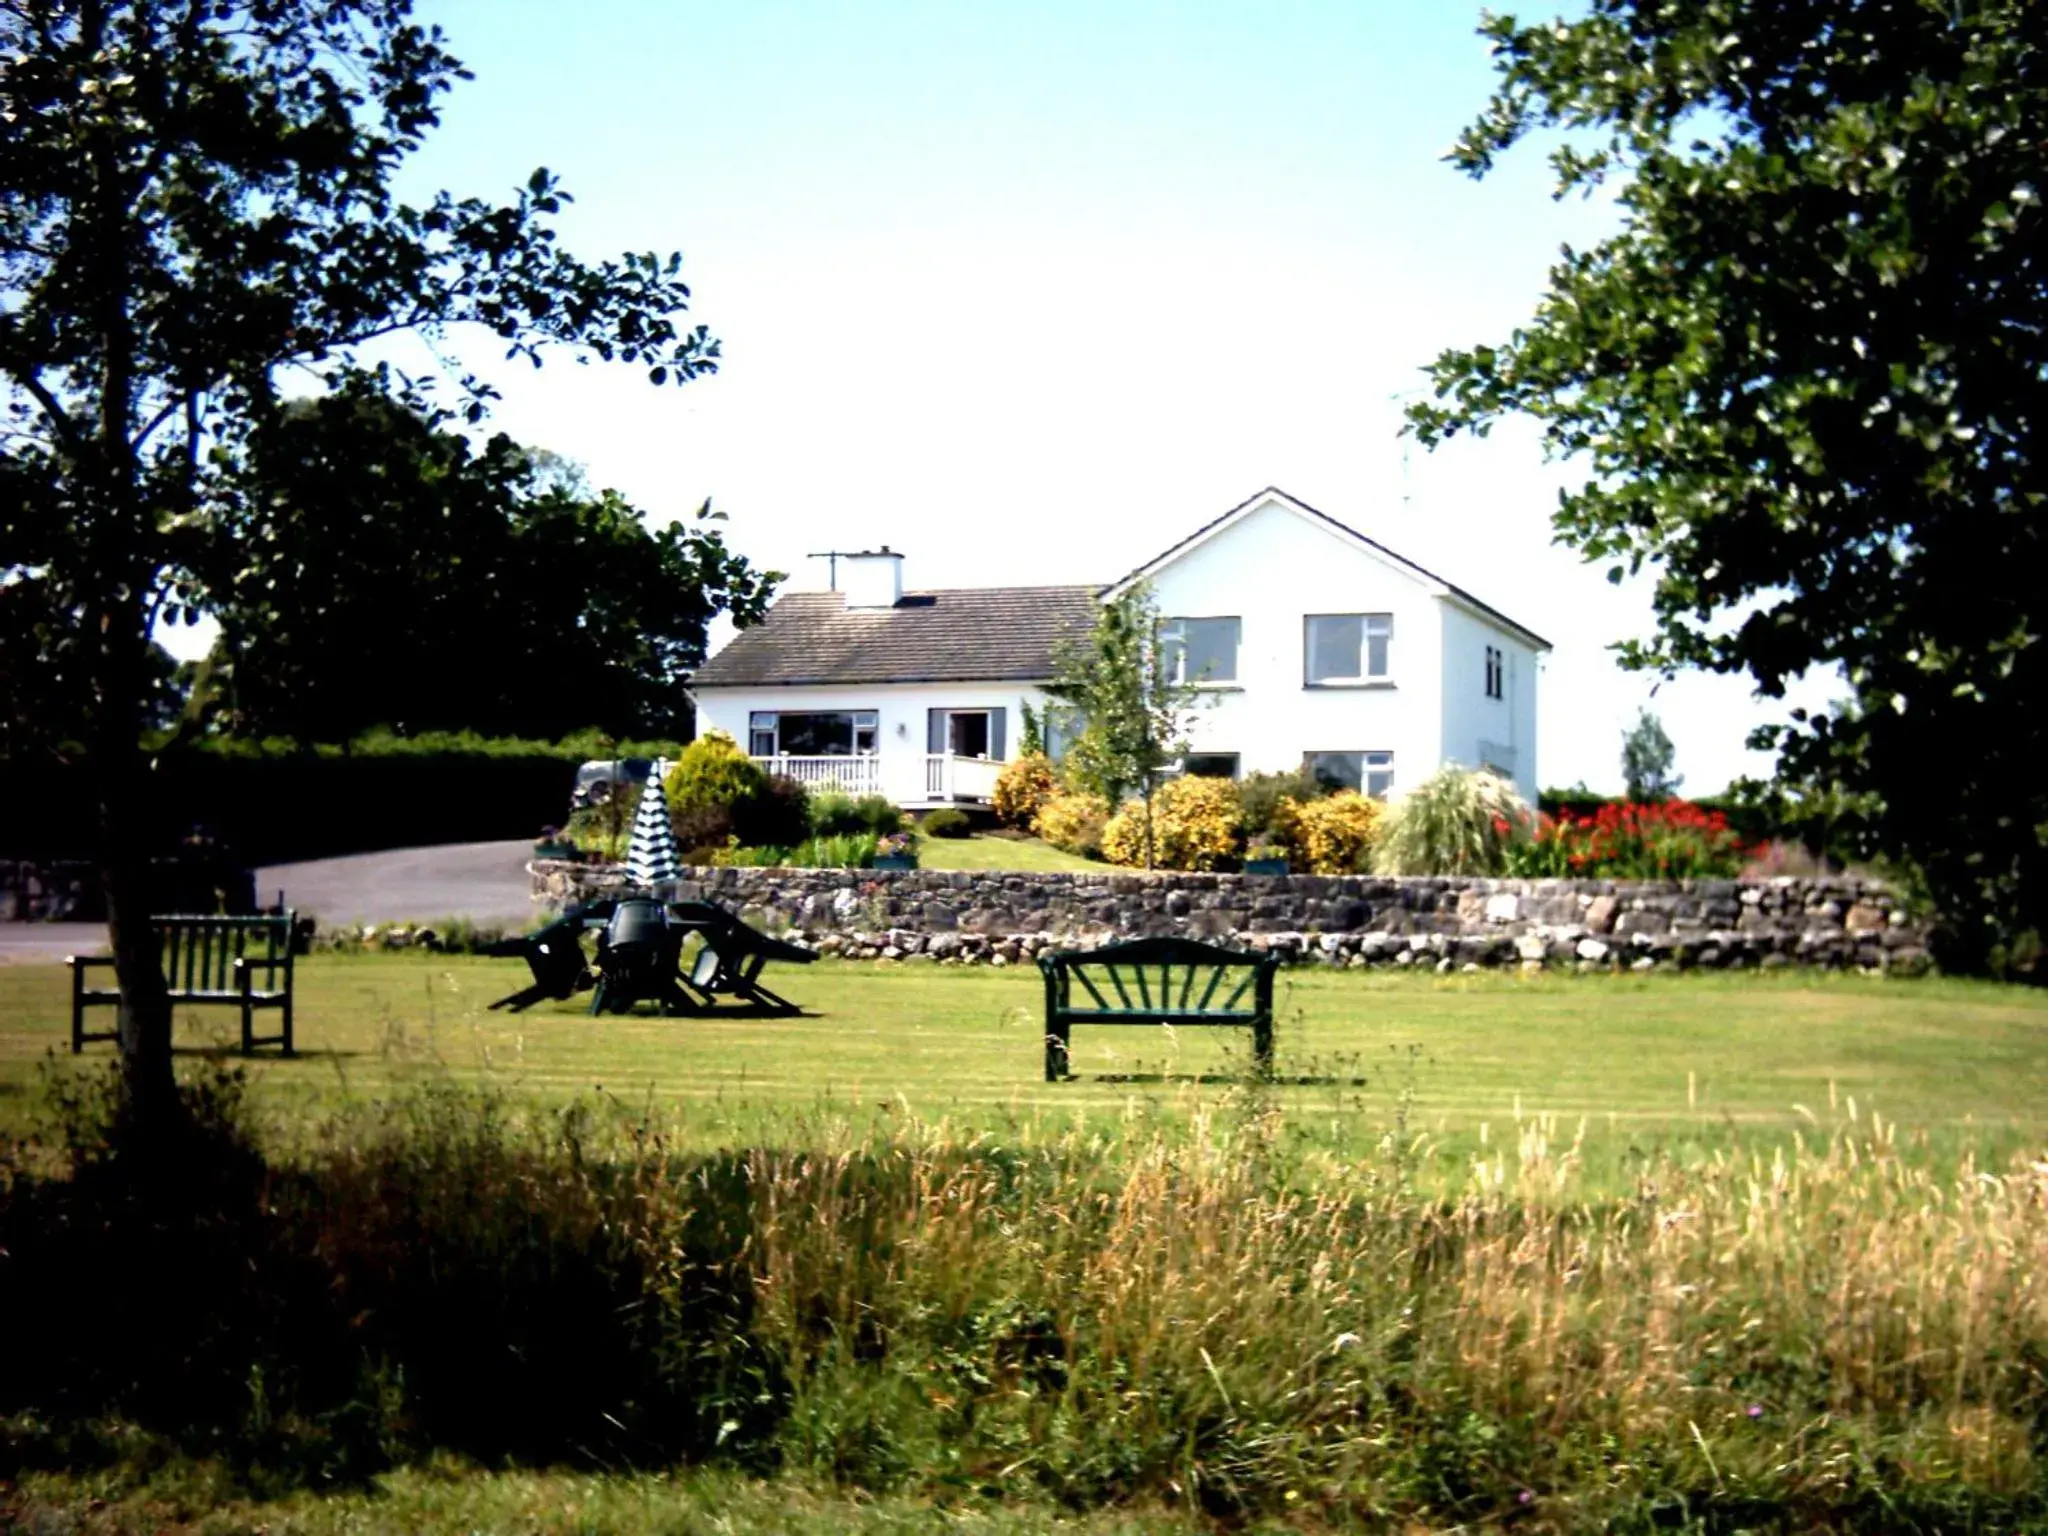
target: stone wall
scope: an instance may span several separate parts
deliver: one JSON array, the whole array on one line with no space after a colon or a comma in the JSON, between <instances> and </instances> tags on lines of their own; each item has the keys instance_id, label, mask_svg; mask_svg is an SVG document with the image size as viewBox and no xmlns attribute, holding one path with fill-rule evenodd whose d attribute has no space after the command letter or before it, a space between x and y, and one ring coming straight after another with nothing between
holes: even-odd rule
<instances>
[{"instance_id":1,"label":"stone wall","mask_svg":"<svg viewBox=\"0 0 2048 1536\"><path fill-rule=\"evenodd\" d=\"M1349 966L1633 968L1818 966L1918 973L1929 966L1926 932L1882 885L1845 878L1654 882L1113 873L997 873L993 872L699 869L675 888L676 900L710 899L743 911L750 921L793 933L830 954L1016 964L1051 946L1088 946L1145 934L1178 933L1238 947L1278 950L1310 962ZM553 905L627 889L617 867L535 862L535 898Z\"/></svg>"}]
</instances>

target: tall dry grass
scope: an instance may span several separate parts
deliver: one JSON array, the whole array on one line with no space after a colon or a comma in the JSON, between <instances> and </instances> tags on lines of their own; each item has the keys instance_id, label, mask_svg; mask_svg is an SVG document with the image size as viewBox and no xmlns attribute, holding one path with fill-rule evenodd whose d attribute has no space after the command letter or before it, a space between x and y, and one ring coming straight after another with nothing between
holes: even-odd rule
<instances>
[{"instance_id":1,"label":"tall dry grass","mask_svg":"<svg viewBox=\"0 0 2048 1536\"><path fill-rule=\"evenodd\" d=\"M1687 1163L1657 1162L1621 1197L1583 1177L1581 1137L1535 1115L1472 1160L1460 1188L1418 1187L1411 1142L1397 1126L1366 1156L1303 1149L1259 1092L1188 1089L1175 1116L1132 1120L1119 1131L1056 1130L1022 1119L1000 1136L911 1120L883 1132L812 1123L770 1148L681 1156L655 1118L600 1104L552 1113L450 1092L358 1114L210 1201L204 1248L107 1202L108 1170L90 1154L68 1180L20 1163L0 1187L0 1307L35 1307L39 1377L0 1356L0 1407L24 1422L170 1410L93 1352L119 1284L77 1287L73 1272L200 1254L229 1311L188 1285L153 1327L187 1327L207 1351L155 1345L151 1368L212 1372L211 1417L185 1438L284 1466L291 1425L322 1478L452 1446L486 1458L612 1466L724 1459L863 1489L1055 1500L1071 1506L1162 1500L1226 1516L1655 1526L2012 1527L2048 1520L2048 1160L1938 1169L1900 1157L1893 1127L1849 1110L1808 1137Z\"/></svg>"},{"instance_id":2,"label":"tall dry grass","mask_svg":"<svg viewBox=\"0 0 2048 1536\"><path fill-rule=\"evenodd\" d=\"M828 1152L762 1152L751 1157L757 1326L793 1384L785 1450L813 1468L857 1481L1038 1489L1080 1503L1143 1492L1228 1510L1299 1508L1471 1518L1560 1500L1617 1518L1675 1496L1727 1510L1819 1511L2040 1503L2043 1424L2048 1424L2048 1162L1935 1174L1900 1160L1891 1127L1872 1120L1766 1153L1654 1168L1625 1200L1583 1197L1576 1145L1540 1116L1473 1169L1455 1198L1420 1196L1386 1160L1282 1159L1271 1125L1194 1108L1191 1133L1003 1147L933 1126Z\"/></svg>"}]
</instances>

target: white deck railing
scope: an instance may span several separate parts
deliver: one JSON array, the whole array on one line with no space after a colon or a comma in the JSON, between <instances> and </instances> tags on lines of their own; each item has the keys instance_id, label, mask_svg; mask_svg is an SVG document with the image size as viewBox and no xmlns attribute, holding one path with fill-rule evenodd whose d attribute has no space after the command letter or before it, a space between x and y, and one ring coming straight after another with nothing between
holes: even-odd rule
<instances>
[{"instance_id":1,"label":"white deck railing","mask_svg":"<svg viewBox=\"0 0 2048 1536\"><path fill-rule=\"evenodd\" d=\"M767 774L791 778L813 790L836 790L856 797L881 792L880 758L877 754L848 756L777 756L752 758Z\"/></svg>"},{"instance_id":2,"label":"white deck railing","mask_svg":"<svg viewBox=\"0 0 2048 1536\"><path fill-rule=\"evenodd\" d=\"M996 780L1007 764L995 759L957 756L950 753L926 755L926 792L928 798L943 801L964 800L985 802L992 799Z\"/></svg>"}]
</instances>

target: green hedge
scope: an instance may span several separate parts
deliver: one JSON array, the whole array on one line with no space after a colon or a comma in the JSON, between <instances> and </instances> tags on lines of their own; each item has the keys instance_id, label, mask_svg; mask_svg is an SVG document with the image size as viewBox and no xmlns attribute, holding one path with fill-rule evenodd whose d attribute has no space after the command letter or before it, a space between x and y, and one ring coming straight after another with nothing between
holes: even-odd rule
<instances>
[{"instance_id":1,"label":"green hedge","mask_svg":"<svg viewBox=\"0 0 2048 1536\"><path fill-rule=\"evenodd\" d=\"M253 866L400 847L537 837L542 827L566 820L577 765L591 757L675 755L675 743L627 743L599 753L594 735L552 743L444 735L420 738L374 737L343 747L300 748L292 743L210 742L160 758L148 818L149 854L168 853L198 824L224 841L237 861ZM0 857L79 856L93 850L96 814L89 775L78 766L0 763L0 804L11 808L0 825Z\"/></svg>"}]
</instances>

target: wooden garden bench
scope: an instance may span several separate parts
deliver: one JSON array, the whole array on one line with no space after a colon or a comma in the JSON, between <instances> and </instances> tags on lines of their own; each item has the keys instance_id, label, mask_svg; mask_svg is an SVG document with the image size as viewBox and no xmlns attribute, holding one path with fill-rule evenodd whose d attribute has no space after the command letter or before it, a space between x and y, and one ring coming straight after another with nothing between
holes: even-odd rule
<instances>
[{"instance_id":1,"label":"wooden garden bench","mask_svg":"<svg viewBox=\"0 0 2048 1536\"><path fill-rule=\"evenodd\" d=\"M1273 986L1280 960L1276 955L1230 950L1183 937L1143 938L1090 951L1052 953L1040 957L1046 1001L1045 1074L1048 1083L1069 1076L1071 1028L1077 1024L1204 1026L1244 1026L1252 1029L1254 1056L1260 1073L1271 1073L1273 1048Z\"/></svg>"},{"instance_id":2,"label":"wooden garden bench","mask_svg":"<svg viewBox=\"0 0 2048 1536\"><path fill-rule=\"evenodd\" d=\"M160 946L162 970L173 1005L221 1005L239 1008L241 1017L241 1052L248 1056L259 1045L280 1045L285 1056L293 1055L293 934L296 914L289 912L249 915L162 915L150 919ZM118 1030L87 1032L85 1019L88 1008L119 1005L118 989L88 987L89 971L115 965L112 955L70 956L72 975L72 1051L78 1055L87 1043L118 1040ZM280 1017L279 1033L258 1037L253 1030L256 1012L275 1009Z\"/></svg>"}]
</instances>

